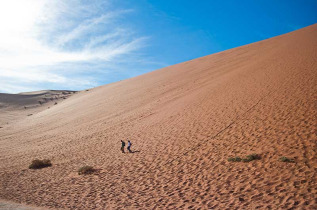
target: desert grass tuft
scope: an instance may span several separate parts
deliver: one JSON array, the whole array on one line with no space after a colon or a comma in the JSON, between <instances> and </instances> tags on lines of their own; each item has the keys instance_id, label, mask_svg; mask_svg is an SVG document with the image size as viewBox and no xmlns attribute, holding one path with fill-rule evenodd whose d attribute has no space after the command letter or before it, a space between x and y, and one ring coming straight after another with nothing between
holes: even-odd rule
<instances>
[{"instance_id":1,"label":"desert grass tuft","mask_svg":"<svg viewBox=\"0 0 317 210\"><path fill-rule=\"evenodd\" d=\"M244 157L243 159L237 156L238 157L229 157L227 160L230 162L249 162L254 160L258 160L261 159L260 155L254 153L254 154L247 155L245 159Z\"/></svg>"},{"instance_id":2,"label":"desert grass tuft","mask_svg":"<svg viewBox=\"0 0 317 210\"><path fill-rule=\"evenodd\" d=\"M247 155L246 158L242 159L243 162L249 162L254 160L258 160L261 159L260 155L254 153L254 154Z\"/></svg>"},{"instance_id":3,"label":"desert grass tuft","mask_svg":"<svg viewBox=\"0 0 317 210\"><path fill-rule=\"evenodd\" d=\"M95 170L92 166L84 166L80 168L79 167L78 174L81 175L91 174L96 171Z\"/></svg>"},{"instance_id":4,"label":"desert grass tuft","mask_svg":"<svg viewBox=\"0 0 317 210\"><path fill-rule=\"evenodd\" d=\"M34 159L30 165L29 164L29 169L39 169L52 166L52 164L50 160L46 159L41 160L37 159L35 159L35 161Z\"/></svg>"},{"instance_id":5,"label":"desert grass tuft","mask_svg":"<svg viewBox=\"0 0 317 210\"><path fill-rule=\"evenodd\" d=\"M227 161L232 162L241 162L242 159L239 157L231 157L227 159L229 160Z\"/></svg>"},{"instance_id":6,"label":"desert grass tuft","mask_svg":"<svg viewBox=\"0 0 317 210\"><path fill-rule=\"evenodd\" d=\"M289 158L284 156L283 156L278 159L282 162L295 162L294 159Z\"/></svg>"}]
</instances>

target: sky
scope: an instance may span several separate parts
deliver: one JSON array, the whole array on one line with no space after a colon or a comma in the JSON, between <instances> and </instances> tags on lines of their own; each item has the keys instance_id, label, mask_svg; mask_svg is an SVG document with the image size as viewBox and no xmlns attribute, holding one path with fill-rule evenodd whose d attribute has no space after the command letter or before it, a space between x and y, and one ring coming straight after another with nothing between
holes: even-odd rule
<instances>
[{"instance_id":1,"label":"sky","mask_svg":"<svg viewBox=\"0 0 317 210\"><path fill-rule=\"evenodd\" d=\"M15 93L48 89L79 90L91 88L129 78L171 65L229 49L262 40L289 32L317 23L317 0L209 0L194 1L190 0L51 0L0 0L0 93Z\"/></svg>"}]
</instances>

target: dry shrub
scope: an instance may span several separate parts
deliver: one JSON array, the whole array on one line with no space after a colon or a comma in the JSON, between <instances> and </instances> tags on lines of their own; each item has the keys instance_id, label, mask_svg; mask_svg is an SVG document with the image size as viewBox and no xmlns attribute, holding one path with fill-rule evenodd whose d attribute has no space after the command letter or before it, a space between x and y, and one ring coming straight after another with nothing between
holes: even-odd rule
<instances>
[{"instance_id":1,"label":"dry shrub","mask_svg":"<svg viewBox=\"0 0 317 210\"><path fill-rule=\"evenodd\" d=\"M227 159L229 160L227 161L232 162L240 162L242 159L239 157L231 157Z\"/></svg>"},{"instance_id":2,"label":"dry shrub","mask_svg":"<svg viewBox=\"0 0 317 210\"><path fill-rule=\"evenodd\" d=\"M52 166L51 161L47 159L39 160L40 159L35 159L35 161L34 159L30 165L29 164L29 169L39 169Z\"/></svg>"},{"instance_id":3,"label":"dry shrub","mask_svg":"<svg viewBox=\"0 0 317 210\"><path fill-rule=\"evenodd\" d=\"M79 176L80 175L91 174L96 171L95 170L92 166L85 166L81 167L78 171Z\"/></svg>"},{"instance_id":4,"label":"dry shrub","mask_svg":"<svg viewBox=\"0 0 317 210\"><path fill-rule=\"evenodd\" d=\"M252 155L247 155L245 159L241 160L244 162L249 162L254 160L258 160L261 159L260 155L256 154L250 154Z\"/></svg>"},{"instance_id":5,"label":"dry shrub","mask_svg":"<svg viewBox=\"0 0 317 210\"><path fill-rule=\"evenodd\" d=\"M288 158L284 156L282 156L282 158L281 156L279 160L283 162L295 162L294 159Z\"/></svg>"},{"instance_id":6,"label":"dry shrub","mask_svg":"<svg viewBox=\"0 0 317 210\"><path fill-rule=\"evenodd\" d=\"M249 162L254 160L258 160L261 159L260 155L256 154L249 154L251 155L247 155L245 159L244 157L243 159L237 156L238 157L229 157L227 160L230 162Z\"/></svg>"}]
</instances>

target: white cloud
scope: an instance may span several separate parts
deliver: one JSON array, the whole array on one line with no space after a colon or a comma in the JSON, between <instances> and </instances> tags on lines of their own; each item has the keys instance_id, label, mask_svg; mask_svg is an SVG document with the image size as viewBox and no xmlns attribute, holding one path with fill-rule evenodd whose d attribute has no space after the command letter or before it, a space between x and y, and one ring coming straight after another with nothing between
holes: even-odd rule
<instances>
[{"instance_id":1,"label":"white cloud","mask_svg":"<svg viewBox=\"0 0 317 210\"><path fill-rule=\"evenodd\" d=\"M62 36L57 40L57 44L62 46L66 43L70 41L74 40L81 37L83 35L84 35L94 28L97 25L106 21L106 20L110 17L106 15L102 15L99 17L95 18L86 20L75 28L70 32Z\"/></svg>"},{"instance_id":2,"label":"white cloud","mask_svg":"<svg viewBox=\"0 0 317 210\"><path fill-rule=\"evenodd\" d=\"M109 7L108 1L91 1L92 4L74 0L70 1L62 0L51 1L47 0L11 0L9 1L0 1L0 91L15 92L17 88L13 88L15 83L18 88L24 87L19 92L37 87L41 83L45 83L55 85L60 83L61 87L68 86L76 89L97 84L92 80L93 76L86 79L79 74L71 76L67 74L67 69L60 71L64 66L68 68L77 67L79 63L87 62L91 64L91 69L93 69L93 65L100 65L100 62L113 63L115 58L132 53L145 46L146 37L136 37L133 32L126 33L129 29L116 26L115 21L132 10L115 10L105 9L105 5ZM72 87L69 84L75 85Z\"/></svg>"},{"instance_id":3,"label":"white cloud","mask_svg":"<svg viewBox=\"0 0 317 210\"><path fill-rule=\"evenodd\" d=\"M66 78L60 75L55 74L41 70L35 70L29 69L26 71L19 71L2 70L0 73L0 77L5 78L12 78L12 77L20 81L23 81L27 83L36 82L45 82L60 83L64 83L66 82Z\"/></svg>"}]
</instances>

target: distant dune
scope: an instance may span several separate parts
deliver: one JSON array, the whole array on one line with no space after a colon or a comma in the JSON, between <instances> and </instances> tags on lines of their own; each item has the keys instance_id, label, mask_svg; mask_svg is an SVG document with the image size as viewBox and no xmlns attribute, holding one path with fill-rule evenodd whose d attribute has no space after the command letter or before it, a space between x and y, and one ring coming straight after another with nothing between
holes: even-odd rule
<instances>
[{"instance_id":1,"label":"distant dune","mask_svg":"<svg viewBox=\"0 0 317 210\"><path fill-rule=\"evenodd\" d=\"M67 98L77 91L59 90L44 90L42 91L27 92L16 94L10 94L0 93L0 126L6 124L12 123L18 120L20 120L34 114L42 111L48 108L53 105L57 105L58 102Z\"/></svg>"},{"instance_id":2,"label":"distant dune","mask_svg":"<svg viewBox=\"0 0 317 210\"><path fill-rule=\"evenodd\" d=\"M214 209L317 209L317 203L317 137L316 133L317 121L317 24L287 34L171 66L133 78L73 94L65 100L61 99L63 91L33 94L0 95L0 198L16 202L51 208L82 209ZM39 170L28 170L29 163L36 158L52 160L53 166ZM132 140L132 149L136 153L124 154L120 152L121 140ZM244 157L250 154L257 154L260 159L248 162L230 162L227 158ZM98 169L94 174L82 176L77 174L77 170L86 164ZM43 94L53 98L56 93L60 99L51 101L45 107L37 102L43 99ZM294 162L282 162L283 158Z\"/></svg>"}]
</instances>

